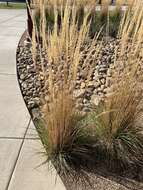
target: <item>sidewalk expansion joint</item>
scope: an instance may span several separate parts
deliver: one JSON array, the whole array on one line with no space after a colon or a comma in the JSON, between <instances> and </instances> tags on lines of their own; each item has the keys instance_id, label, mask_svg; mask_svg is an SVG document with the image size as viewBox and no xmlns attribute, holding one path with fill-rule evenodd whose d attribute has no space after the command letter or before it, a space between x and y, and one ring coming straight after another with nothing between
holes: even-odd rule
<instances>
[{"instance_id":1,"label":"sidewalk expansion joint","mask_svg":"<svg viewBox=\"0 0 143 190\"><path fill-rule=\"evenodd\" d=\"M11 175L10 176L6 187L5 190L8 190L9 188L10 183L14 172L19 158L23 145L26 138L26 135L29 128L31 121L31 117L30 119L27 126L25 131L24 136L22 139L22 141L19 149L18 154L15 161L14 165L12 169Z\"/></svg>"},{"instance_id":2,"label":"sidewalk expansion joint","mask_svg":"<svg viewBox=\"0 0 143 190\"><path fill-rule=\"evenodd\" d=\"M10 19L2 20L0 23L1 24L2 24L14 19L24 14L18 14L18 15L8 18Z\"/></svg>"},{"instance_id":3,"label":"sidewalk expansion joint","mask_svg":"<svg viewBox=\"0 0 143 190\"><path fill-rule=\"evenodd\" d=\"M20 137L0 137L0 140L5 140L3 139L12 140L39 140L41 138L37 137L24 137L26 138Z\"/></svg>"},{"instance_id":4,"label":"sidewalk expansion joint","mask_svg":"<svg viewBox=\"0 0 143 190\"><path fill-rule=\"evenodd\" d=\"M2 73L0 72L1 77L2 75L5 76L16 76L16 74L8 73Z\"/></svg>"}]
</instances>

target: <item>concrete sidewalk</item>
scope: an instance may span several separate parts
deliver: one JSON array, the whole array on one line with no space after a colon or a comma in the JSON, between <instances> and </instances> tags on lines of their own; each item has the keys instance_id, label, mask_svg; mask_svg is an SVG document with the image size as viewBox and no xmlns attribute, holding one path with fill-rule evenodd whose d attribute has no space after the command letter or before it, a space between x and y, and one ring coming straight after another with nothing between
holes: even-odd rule
<instances>
[{"instance_id":1,"label":"concrete sidewalk","mask_svg":"<svg viewBox=\"0 0 143 190\"><path fill-rule=\"evenodd\" d=\"M55 186L55 182L56 170L50 174L46 165L43 166L36 169L35 168L43 162L47 158L43 158L37 153L44 150L41 143L37 138L37 134L33 125L30 118L29 114L25 105L18 85L16 73L16 49L20 38L22 34L26 28L26 10L0 10L0 149L1 147L0 156L0 190L63 190L65 189L60 179L61 178L57 178L57 182Z\"/></svg>"}]
</instances>

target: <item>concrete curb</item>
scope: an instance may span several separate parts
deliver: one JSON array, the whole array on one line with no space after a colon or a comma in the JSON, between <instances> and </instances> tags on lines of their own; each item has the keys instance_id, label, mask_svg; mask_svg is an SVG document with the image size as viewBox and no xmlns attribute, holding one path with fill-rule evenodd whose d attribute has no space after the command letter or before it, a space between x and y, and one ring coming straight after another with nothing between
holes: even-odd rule
<instances>
[{"instance_id":1,"label":"concrete curb","mask_svg":"<svg viewBox=\"0 0 143 190\"><path fill-rule=\"evenodd\" d=\"M42 155L36 154L36 152L43 152L44 150L42 143L38 139L37 141L38 134L35 127L32 121L31 120L32 129L35 129L34 132L34 136L36 136L36 138L31 139L24 139L23 145L20 152L14 172L11 178L11 181L9 185L9 189L7 190L20 190L18 189L25 190L66 190L66 189L60 177L56 171L56 170L52 164L51 165L52 170L48 168L48 164L45 164L39 167L38 170L34 170L35 166L36 167L47 159L47 157L43 158ZM23 39L25 35L26 30L20 39L18 46L21 44L21 41L25 42L24 41ZM20 85L18 78L18 71L16 66L17 79L19 84L20 91L21 90ZM29 138L30 133L28 131L30 130L29 127L26 133L27 134ZM30 114L31 116L31 114L28 109L27 110ZM16 64L17 62L17 56L16 58ZM34 147L36 143L37 147ZM22 174L23 178L20 178ZM23 184L21 188L20 184ZM26 104L25 102L25 106L27 107ZM21 93L21 97L22 95L22 91ZM27 157L29 157L28 161ZM28 179L27 177L28 174Z\"/></svg>"}]
</instances>

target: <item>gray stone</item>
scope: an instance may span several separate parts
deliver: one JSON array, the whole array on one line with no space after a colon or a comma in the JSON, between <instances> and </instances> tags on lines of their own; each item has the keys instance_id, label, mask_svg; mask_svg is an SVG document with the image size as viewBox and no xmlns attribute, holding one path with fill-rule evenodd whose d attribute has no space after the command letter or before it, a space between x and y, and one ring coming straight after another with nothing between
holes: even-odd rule
<instances>
[{"instance_id":1,"label":"gray stone","mask_svg":"<svg viewBox=\"0 0 143 190\"><path fill-rule=\"evenodd\" d=\"M98 88L100 86L100 82L98 81L97 80L94 84L95 88Z\"/></svg>"},{"instance_id":2,"label":"gray stone","mask_svg":"<svg viewBox=\"0 0 143 190\"><path fill-rule=\"evenodd\" d=\"M37 106L38 105L40 104L40 98L39 97L35 97L34 99L33 97L33 100Z\"/></svg>"},{"instance_id":3,"label":"gray stone","mask_svg":"<svg viewBox=\"0 0 143 190\"><path fill-rule=\"evenodd\" d=\"M85 89L81 89L79 90L75 90L74 92L74 96L77 98L83 97L85 94Z\"/></svg>"},{"instance_id":4,"label":"gray stone","mask_svg":"<svg viewBox=\"0 0 143 190\"><path fill-rule=\"evenodd\" d=\"M23 74L21 74L20 77L21 80L23 80L27 77Z\"/></svg>"},{"instance_id":5,"label":"gray stone","mask_svg":"<svg viewBox=\"0 0 143 190\"><path fill-rule=\"evenodd\" d=\"M89 81L88 86L90 88L94 88L95 86L95 82L93 81Z\"/></svg>"},{"instance_id":6,"label":"gray stone","mask_svg":"<svg viewBox=\"0 0 143 190\"><path fill-rule=\"evenodd\" d=\"M27 89L28 86L26 82L23 82L22 85L23 88L26 89Z\"/></svg>"},{"instance_id":7,"label":"gray stone","mask_svg":"<svg viewBox=\"0 0 143 190\"><path fill-rule=\"evenodd\" d=\"M91 103L94 105L98 106L101 100L101 98L100 97L96 95L92 95L91 99Z\"/></svg>"},{"instance_id":8,"label":"gray stone","mask_svg":"<svg viewBox=\"0 0 143 190\"><path fill-rule=\"evenodd\" d=\"M86 86L85 82L82 82L80 88L82 89L86 87Z\"/></svg>"}]
</instances>

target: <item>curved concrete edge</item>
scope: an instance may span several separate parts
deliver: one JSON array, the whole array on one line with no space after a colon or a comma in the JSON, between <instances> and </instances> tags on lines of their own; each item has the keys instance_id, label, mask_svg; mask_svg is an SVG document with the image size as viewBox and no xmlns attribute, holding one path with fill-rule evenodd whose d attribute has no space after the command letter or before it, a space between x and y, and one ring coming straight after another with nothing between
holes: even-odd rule
<instances>
[{"instance_id":1,"label":"curved concrete edge","mask_svg":"<svg viewBox=\"0 0 143 190\"><path fill-rule=\"evenodd\" d=\"M23 142L23 145L19 154L19 158L18 159L13 173L10 181L8 190L60 190L66 190L66 189L61 179L56 170L52 164L50 164L50 169L48 163L41 165L47 159L46 156L44 156L40 154L37 153L41 152L45 151L43 146L40 140L37 132L33 122L31 121L26 133L25 138ZM16 68L17 78L20 89L20 86L18 78L18 71L16 66ZM22 40L24 34L23 34L20 40ZM19 47L20 43L20 41L18 45L17 49ZM16 57L16 64L17 62L17 55ZM21 91L21 95L23 99L22 93ZM29 111L28 108L27 111ZM26 107L26 102L25 105ZM36 167L39 166L38 168Z\"/></svg>"}]
</instances>

